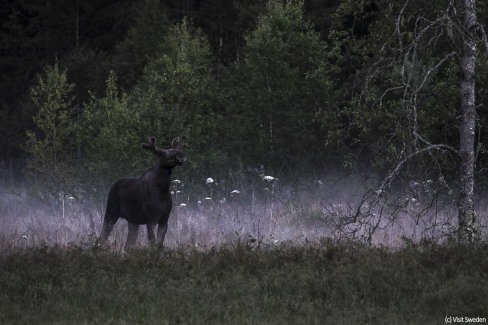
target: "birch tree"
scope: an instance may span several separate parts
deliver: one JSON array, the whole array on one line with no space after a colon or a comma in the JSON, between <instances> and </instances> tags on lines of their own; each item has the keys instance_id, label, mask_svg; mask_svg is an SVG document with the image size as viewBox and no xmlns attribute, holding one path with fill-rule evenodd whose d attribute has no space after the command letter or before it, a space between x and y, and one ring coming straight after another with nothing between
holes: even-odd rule
<instances>
[{"instance_id":1,"label":"birch tree","mask_svg":"<svg viewBox=\"0 0 488 325\"><path fill-rule=\"evenodd\" d=\"M75 85L68 82L67 71L60 69L57 62L53 65L46 67L44 73L37 76L37 82L31 89L31 98L38 112L33 117L37 129L27 131L27 140L26 147L29 157L27 164L28 175L31 181L38 185L39 193L44 196L46 189L48 194L55 195L72 190L72 185L76 184L75 175L74 141L73 139L75 110L73 93Z\"/></svg>"},{"instance_id":2,"label":"birch tree","mask_svg":"<svg viewBox=\"0 0 488 325\"><path fill-rule=\"evenodd\" d=\"M376 11L365 11L364 2L348 1L341 8L361 19L374 17L368 27L366 37L358 38L352 32L346 37L355 47L362 65L357 77L361 82L361 90L356 90L350 102L355 108L348 117L351 124L359 131L358 142L366 141L378 143L377 147L372 147L381 164L391 166L377 188L367 194L351 222L356 222L359 217L366 219L374 215L382 204L393 204L397 212L404 202L389 202L385 194L395 183L414 184L405 179L420 173L436 175L439 188L450 186L445 182L449 174L457 174L457 179L452 179L452 187L457 189L457 219L456 232L459 242L468 243L473 241L476 230L476 215L474 201L476 156L481 143L477 143L476 78L477 42L483 41L487 45L483 24L477 21L476 0L448 0L431 2L427 7L425 3L413 0L395 1L389 0L377 3Z\"/></svg>"},{"instance_id":3,"label":"birch tree","mask_svg":"<svg viewBox=\"0 0 488 325\"><path fill-rule=\"evenodd\" d=\"M459 174L459 197L458 202L459 216L458 214L459 224L458 234L460 242L470 242L473 240L474 230L473 225L476 220L476 214L474 206L474 191L475 147L476 111L476 104L475 87L477 43L476 31L478 28L476 10L476 0L463 0L463 7L464 11L462 27L459 29L463 39L462 48L460 56L461 80L460 88L461 92L460 110L461 120L459 128L460 139L459 146L460 161Z\"/></svg>"}]
</instances>

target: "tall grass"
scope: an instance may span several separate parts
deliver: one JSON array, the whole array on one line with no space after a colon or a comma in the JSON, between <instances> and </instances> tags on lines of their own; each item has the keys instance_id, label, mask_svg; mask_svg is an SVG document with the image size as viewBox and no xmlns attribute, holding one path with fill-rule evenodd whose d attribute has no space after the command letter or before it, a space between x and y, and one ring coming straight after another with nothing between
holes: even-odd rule
<instances>
[{"instance_id":1,"label":"tall grass","mask_svg":"<svg viewBox=\"0 0 488 325\"><path fill-rule=\"evenodd\" d=\"M173 191L174 206L165 243L167 247L194 247L200 249L208 249L239 240L252 242L255 246L288 243L298 244L315 243L324 237L336 240L349 240L362 242L372 245L401 246L405 238L414 242L426 239L442 243L455 236L457 223L455 205L452 197L421 200L418 194L415 200L411 194L399 195L391 206L368 207L368 202L364 200L365 186L356 178L327 179L287 184L275 179L271 181L259 176L257 181L245 183L241 181L214 182L205 184L203 193L193 194L190 186L175 181ZM0 192L0 227L0 251L7 251L14 247L36 247L43 244L54 245L80 244L93 241L99 235L105 208L105 196L96 200L83 197L64 196L48 201L41 201L24 194ZM477 235L481 242L486 240L488 221L486 202L480 199L478 206ZM110 241L115 251L121 251L127 232L127 222L121 218L110 237ZM145 228L141 227L138 245L147 245Z\"/></svg>"},{"instance_id":2,"label":"tall grass","mask_svg":"<svg viewBox=\"0 0 488 325\"><path fill-rule=\"evenodd\" d=\"M488 247L467 248L441 246L426 242L422 245L408 246L395 251L384 248L373 248L358 244L323 241L317 245L294 246L286 245L256 249L244 242L238 242L208 251L185 248L159 250L146 248L135 249L125 256L106 249L71 247L67 248L45 247L23 250L0 257L0 323L28 323L45 324L62 323L81 324L85 323L166 324L362 324L367 323L390 324L443 324L446 316L475 317L488 317L486 298L488 294Z\"/></svg>"},{"instance_id":3,"label":"tall grass","mask_svg":"<svg viewBox=\"0 0 488 325\"><path fill-rule=\"evenodd\" d=\"M109 248L101 248L95 244L102 222L105 202L64 196L48 201L40 201L20 192L0 194L0 323L73 323L160 324L193 323L282 324L323 323L440 324L448 317L487 317L488 277L488 252L485 230L487 224L486 207L478 203L479 240L473 247L457 247L448 241L455 226L455 207L449 203L400 197L395 201L404 203L391 207L368 208L363 193L353 179L338 182L324 180L298 184L286 184L263 177L253 184L235 183L223 187L217 180L205 185L204 194L194 194L182 183L175 183L174 194L175 205L163 251L148 246L144 227L139 235L138 245L127 254L121 253L127 232L126 221L120 220L110 237Z\"/></svg>"}]
</instances>

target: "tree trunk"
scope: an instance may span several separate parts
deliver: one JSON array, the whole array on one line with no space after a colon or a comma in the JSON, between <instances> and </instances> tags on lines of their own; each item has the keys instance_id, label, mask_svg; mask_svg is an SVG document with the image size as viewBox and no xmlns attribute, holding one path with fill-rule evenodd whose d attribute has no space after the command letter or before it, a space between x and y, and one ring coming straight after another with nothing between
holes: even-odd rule
<instances>
[{"instance_id":1,"label":"tree trunk","mask_svg":"<svg viewBox=\"0 0 488 325\"><path fill-rule=\"evenodd\" d=\"M474 33L477 25L475 8L476 0L464 0L464 19L463 23L464 31L464 37L462 53L460 60L460 65L462 73L461 88L461 122L459 130L460 134L460 145L459 149L460 157L459 176L460 188L458 202L458 219L459 223L458 236L460 243L467 243L472 242L474 233L473 226L475 219L474 200L473 202L474 190L475 145L476 108L475 105L475 82L476 60L476 41Z\"/></svg>"}]
</instances>

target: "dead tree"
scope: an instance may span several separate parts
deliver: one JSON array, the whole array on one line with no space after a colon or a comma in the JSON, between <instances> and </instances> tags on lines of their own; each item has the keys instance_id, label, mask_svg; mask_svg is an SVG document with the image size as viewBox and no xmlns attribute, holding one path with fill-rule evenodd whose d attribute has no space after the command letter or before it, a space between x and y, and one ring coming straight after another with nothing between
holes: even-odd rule
<instances>
[{"instance_id":1,"label":"dead tree","mask_svg":"<svg viewBox=\"0 0 488 325\"><path fill-rule=\"evenodd\" d=\"M476 136L477 119L475 89L477 43L480 39L488 53L488 42L484 26L476 20L476 0L463 0L460 4L453 0L446 0L444 8L439 8L436 15L432 15L432 11L426 12L424 17L421 11L416 17L409 17L413 23L412 30L406 30L404 21L408 7L416 5L410 0L404 0L402 4L390 0L389 14L394 17L395 28L392 37L386 41L382 49L390 46L392 40L396 40L398 45L395 50L396 57L390 65L400 64L400 79L398 83L385 90L376 103L381 106L391 93L402 94L403 109L408 117L409 138L403 141L403 145L389 171L376 190L371 190L357 209L356 215L363 214L364 209L369 213L380 204L384 204L385 196L381 195L386 192L394 180L399 178L400 171L411 161L419 160L427 166L422 157L426 157L438 168L439 179L444 179L441 166L436 155L448 156L456 161L458 172L458 194L456 202L458 211L456 233L460 243L469 243L473 241L475 232L476 214L474 205L475 171L477 151ZM434 74L451 61L456 60L461 72L459 82L460 93L459 124L459 146L456 148L446 143L433 143L423 135L419 126L418 109L421 105L422 96ZM457 45L445 52L436 61L420 69L421 65L426 63L420 55L424 48L434 48L447 37ZM382 72L374 66L371 76ZM366 85L365 93L369 90Z\"/></svg>"}]
</instances>

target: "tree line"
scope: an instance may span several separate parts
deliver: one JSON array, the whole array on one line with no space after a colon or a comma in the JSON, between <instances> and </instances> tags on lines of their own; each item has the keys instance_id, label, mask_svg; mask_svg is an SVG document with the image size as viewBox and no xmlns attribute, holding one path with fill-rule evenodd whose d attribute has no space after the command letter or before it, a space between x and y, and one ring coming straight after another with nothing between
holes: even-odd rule
<instances>
[{"instance_id":1,"label":"tree line","mask_svg":"<svg viewBox=\"0 0 488 325\"><path fill-rule=\"evenodd\" d=\"M486 185L485 124L484 103L487 93L488 43L485 30L488 4L471 0L438 0L427 3L417 0L391 1L278 0L241 2L231 1L96 1L80 0L69 2L48 0L40 2L11 2L0 14L3 18L1 49L3 71L10 73L0 84L2 126L0 160L21 172L23 176L54 191L71 189L82 184L87 187L102 188L118 177L137 173L151 163L139 146L148 136L155 135L162 141L182 133L189 137L187 177L201 177L234 169L262 168L276 175L286 175L291 178L334 170L374 171L380 175L380 190L408 183L408 179L422 180L435 179L459 192L459 201L466 211L463 221L467 226L475 218L473 204L475 184L481 191Z\"/></svg>"}]
</instances>

